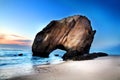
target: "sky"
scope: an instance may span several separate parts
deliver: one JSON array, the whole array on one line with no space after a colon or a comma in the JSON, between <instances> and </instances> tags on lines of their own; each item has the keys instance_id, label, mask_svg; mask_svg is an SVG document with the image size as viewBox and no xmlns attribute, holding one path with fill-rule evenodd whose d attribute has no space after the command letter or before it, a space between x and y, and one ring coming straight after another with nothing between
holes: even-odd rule
<instances>
[{"instance_id":1,"label":"sky","mask_svg":"<svg viewBox=\"0 0 120 80\"><path fill-rule=\"evenodd\" d=\"M97 31L92 45L92 50L102 50L110 48L116 46L114 47L119 46L117 47L120 51L120 1L118 0L0 0L0 44L6 44L28 45L32 45L32 43L34 39L36 34L40 31L52 20L58 20L63 18L66 17L74 15L83 15L87 17L91 20L91 24L94 30L95 29Z\"/></svg>"}]
</instances>

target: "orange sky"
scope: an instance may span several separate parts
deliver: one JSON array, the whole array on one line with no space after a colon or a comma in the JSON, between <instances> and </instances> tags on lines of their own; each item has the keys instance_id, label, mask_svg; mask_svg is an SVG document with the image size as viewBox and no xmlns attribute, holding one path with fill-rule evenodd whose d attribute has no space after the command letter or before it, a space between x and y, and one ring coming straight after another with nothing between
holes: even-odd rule
<instances>
[{"instance_id":1,"label":"orange sky","mask_svg":"<svg viewBox=\"0 0 120 80\"><path fill-rule=\"evenodd\" d=\"M25 45L31 45L31 40L30 39L26 39L26 38L18 35L10 34L6 34L0 33L0 44L12 44Z\"/></svg>"}]
</instances>

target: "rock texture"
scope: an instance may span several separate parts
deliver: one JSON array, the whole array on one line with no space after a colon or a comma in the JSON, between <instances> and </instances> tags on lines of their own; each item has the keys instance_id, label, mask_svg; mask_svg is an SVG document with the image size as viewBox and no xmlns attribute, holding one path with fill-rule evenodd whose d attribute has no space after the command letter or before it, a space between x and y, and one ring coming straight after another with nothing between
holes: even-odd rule
<instances>
[{"instance_id":1,"label":"rock texture","mask_svg":"<svg viewBox=\"0 0 120 80\"><path fill-rule=\"evenodd\" d=\"M33 44L32 47L33 56L48 57L51 52L56 49L60 49L68 51L67 52L63 57L64 60L73 59L77 57L79 58L79 57L84 55L85 54L89 54L90 47L94 37L96 31L92 29L91 24L87 17L79 15L74 15L76 16L71 16L63 19L61 20L54 20L49 23L43 30L38 33L37 34L36 36Z\"/></svg>"}]
</instances>

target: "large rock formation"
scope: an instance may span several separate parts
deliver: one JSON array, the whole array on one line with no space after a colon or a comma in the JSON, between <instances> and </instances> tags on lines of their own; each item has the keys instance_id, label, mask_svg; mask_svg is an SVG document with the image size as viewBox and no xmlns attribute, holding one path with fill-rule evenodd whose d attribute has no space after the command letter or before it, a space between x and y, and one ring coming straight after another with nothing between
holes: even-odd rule
<instances>
[{"instance_id":1,"label":"large rock formation","mask_svg":"<svg viewBox=\"0 0 120 80\"><path fill-rule=\"evenodd\" d=\"M87 17L79 15L74 15L76 16L71 16L63 19L61 20L54 20L49 23L43 30L38 33L37 34L36 36L33 44L32 47L33 56L48 57L51 52L56 49L60 49L68 51L67 52L63 57L64 60L71 59L79 59L75 57L79 57L85 54L89 54L90 47L94 37L94 35L96 31L92 29L91 24Z\"/></svg>"}]
</instances>

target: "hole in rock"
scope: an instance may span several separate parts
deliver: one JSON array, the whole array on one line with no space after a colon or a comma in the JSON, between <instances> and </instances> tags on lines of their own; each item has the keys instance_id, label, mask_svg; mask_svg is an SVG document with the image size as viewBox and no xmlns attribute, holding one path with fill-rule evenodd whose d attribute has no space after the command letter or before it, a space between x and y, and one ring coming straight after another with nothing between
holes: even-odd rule
<instances>
[{"instance_id":1,"label":"hole in rock","mask_svg":"<svg viewBox=\"0 0 120 80\"><path fill-rule=\"evenodd\" d=\"M62 59L62 57L66 52L66 51L59 49L55 49L57 50L52 51L49 56L50 57L61 57Z\"/></svg>"}]
</instances>

